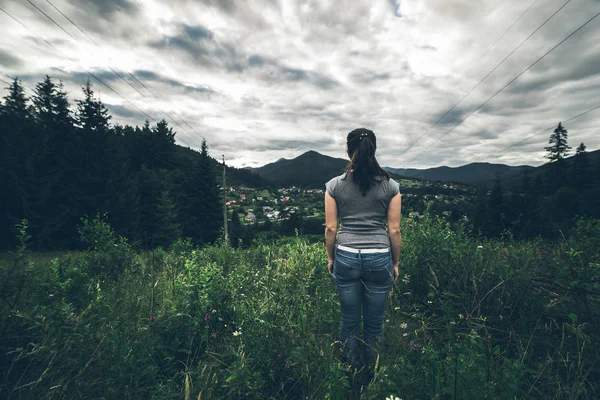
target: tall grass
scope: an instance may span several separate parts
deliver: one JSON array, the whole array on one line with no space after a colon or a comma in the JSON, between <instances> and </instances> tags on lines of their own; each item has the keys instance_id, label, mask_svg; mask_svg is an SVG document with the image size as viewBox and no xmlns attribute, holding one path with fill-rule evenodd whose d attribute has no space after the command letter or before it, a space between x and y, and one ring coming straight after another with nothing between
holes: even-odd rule
<instances>
[{"instance_id":1,"label":"tall grass","mask_svg":"<svg viewBox=\"0 0 600 400\"><path fill-rule=\"evenodd\" d=\"M400 269L401 276L391 292L385 318L385 343L373 382L368 383L350 375L340 359L338 337L340 313L335 286L327 273L325 248L299 237L280 244L255 244L251 249L235 249L223 242L199 250L185 241L177 241L170 249L137 254L102 221L89 221L81 231L91 249L81 254L56 257L49 262L37 262L27 251L26 228L18 251L1 261L0 399L144 398L261 399L307 398L312 399L385 398L391 395L406 399L523 398L588 399L599 398L598 327L600 284L600 222L580 219L574 230L559 242L515 242L509 235L498 241L479 238L466 228L455 232L443 221L429 216L418 224L403 220L403 247Z\"/></svg>"}]
</instances>

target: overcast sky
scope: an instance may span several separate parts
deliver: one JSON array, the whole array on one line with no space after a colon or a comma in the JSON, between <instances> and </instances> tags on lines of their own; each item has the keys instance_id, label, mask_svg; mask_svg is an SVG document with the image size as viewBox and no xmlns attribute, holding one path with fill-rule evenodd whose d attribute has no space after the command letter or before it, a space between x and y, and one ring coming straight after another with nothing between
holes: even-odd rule
<instances>
[{"instance_id":1,"label":"overcast sky","mask_svg":"<svg viewBox=\"0 0 600 400\"><path fill-rule=\"evenodd\" d=\"M202 135L208 140L211 154L219 159L223 153L229 166L260 166L283 157L292 158L310 149L343 159L346 134L358 126L374 130L378 140L377 156L383 166L424 168L442 165L457 166L477 161L541 165L550 131L499 154L495 153L541 130L600 104L600 17L595 19L427 150L431 144L542 55L600 11L600 0L572 0L424 137L429 127L568 0L369 0L365 1L221 0L30 0L74 37L68 35L25 0L0 0L0 6L66 55L59 52L0 11L0 77L17 76L31 88L47 74L63 81L72 102L81 96L80 87L88 77L84 66L140 109L157 120L165 118L177 132L177 137L196 148ZM600 109L566 124L573 151L583 141L591 151L600 148ZM92 78L95 92L108 107L115 123L141 125L147 116ZM92 41L60 14L58 10L81 28ZM178 121L178 127L163 111ZM151 95L140 82L159 98ZM422 135L412 148L405 150Z\"/></svg>"}]
</instances>

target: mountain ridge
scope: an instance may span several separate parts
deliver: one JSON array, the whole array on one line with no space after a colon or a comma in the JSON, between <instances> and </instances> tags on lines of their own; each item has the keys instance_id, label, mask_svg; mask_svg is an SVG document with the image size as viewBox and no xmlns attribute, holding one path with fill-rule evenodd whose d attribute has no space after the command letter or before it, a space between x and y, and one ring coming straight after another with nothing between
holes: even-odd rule
<instances>
[{"instance_id":1,"label":"mountain ridge","mask_svg":"<svg viewBox=\"0 0 600 400\"><path fill-rule=\"evenodd\" d=\"M432 181L455 182L470 184L483 181L493 180L498 176L503 176L507 174L519 174L525 171L533 171L536 167L526 165L510 166L504 164L484 162L475 162L456 167L443 166L425 169L403 168L398 168L384 167L387 171L398 175Z\"/></svg>"},{"instance_id":2,"label":"mountain ridge","mask_svg":"<svg viewBox=\"0 0 600 400\"><path fill-rule=\"evenodd\" d=\"M277 185L313 188L320 188L330 179L344 173L348 160L329 156L310 150L292 159L283 158L260 167L248 169L270 182ZM423 169L382 167L387 171L400 177L432 181L453 182L459 182L472 185L480 185L489 186L497 179L509 186L513 186L526 171L532 178L546 168L548 163L536 167L527 165L510 166L505 164L484 162L475 162L456 167L443 166ZM600 162L600 149L588 153L591 163ZM574 156L566 158L567 165L571 163Z\"/></svg>"}]
</instances>

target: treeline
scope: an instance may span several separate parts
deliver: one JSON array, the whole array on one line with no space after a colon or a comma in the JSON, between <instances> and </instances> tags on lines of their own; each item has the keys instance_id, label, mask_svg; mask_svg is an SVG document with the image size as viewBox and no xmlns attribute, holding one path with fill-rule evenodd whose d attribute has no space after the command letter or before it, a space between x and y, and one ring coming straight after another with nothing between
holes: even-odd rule
<instances>
[{"instance_id":1,"label":"treeline","mask_svg":"<svg viewBox=\"0 0 600 400\"><path fill-rule=\"evenodd\" d=\"M0 103L0 202L2 209L0 216L0 247L14 248L15 226L23 219L27 219L36 250L76 248L80 245L78 228L84 216L106 218L116 232L141 247L153 247L170 244L178 237L189 237L196 245L211 242L218 238L222 223L221 194L215 169L218 162L209 156L207 143L203 140L200 152L176 146L174 130L163 120L151 126L148 121L141 127L109 123L111 118L105 105L95 97L89 82L83 88L83 100L76 100L73 112L64 87L47 76L36 85L34 94L29 98L25 95L22 84L15 79L8 88L8 93Z\"/></svg>"},{"instance_id":2,"label":"treeline","mask_svg":"<svg viewBox=\"0 0 600 400\"><path fill-rule=\"evenodd\" d=\"M550 162L536 169L532 174L523 173L517 184L513 180L497 178L491 190L485 187L479 187L471 207L467 213L474 226L488 237L499 237L503 232L510 231L516 239L527 239L539 236L547 238L557 238L573 227L577 216L600 218L600 152L589 154L583 142L579 145L574 156L567 158L570 148L567 143L568 131L559 123L549 140L549 146L545 147L546 157Z\"/></svg>"}]
</instances>

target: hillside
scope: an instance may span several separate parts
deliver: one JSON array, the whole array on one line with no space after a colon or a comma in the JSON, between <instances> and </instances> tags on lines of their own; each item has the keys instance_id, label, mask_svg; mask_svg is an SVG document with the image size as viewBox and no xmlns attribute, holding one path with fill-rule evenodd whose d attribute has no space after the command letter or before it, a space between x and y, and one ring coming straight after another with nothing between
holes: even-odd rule
<instances>
[{"instance_id":1,"label":"hillside","mask_svg":"<svg viewBox=\"0 0 600 400\"><path fill-rule=\"evenodd\" d=\"M343 173L348 161L343 159L330 157L319 153L315 151L309 151L293 159L280 159L277 161L258 168L252 168L251 171L259 175L263 178L274 184L282 186L293 186L307 188L320 188L330 179Z\"/></svg>"},{"instance_id":2,"label":"hillside","mask_svg":"<svg viewBox=\"0 0 600 400\"><path fill-rule=\"evenodd\" d=\"M532 171L536 167L526 166L510 166L502 164L480 163L472 163L458 167L449 167L445 166L426 169L400 168L385 167L386 171L402 176L432 181L455 182L461 182L471 184L493 180L498 176L503 176L509 174L514 174L521 175L525 170Z\"/></svg>"}]
</instances>

